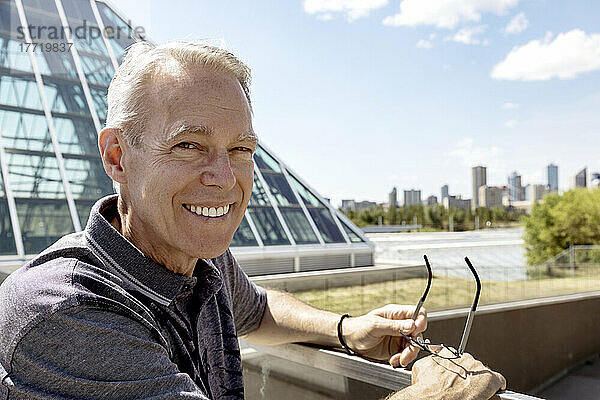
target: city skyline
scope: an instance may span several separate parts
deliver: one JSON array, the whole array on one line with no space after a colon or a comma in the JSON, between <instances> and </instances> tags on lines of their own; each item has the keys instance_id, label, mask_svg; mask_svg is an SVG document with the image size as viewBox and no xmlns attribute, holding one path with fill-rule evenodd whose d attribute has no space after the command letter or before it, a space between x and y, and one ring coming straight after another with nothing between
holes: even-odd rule
<instances>
[{"instance_id":1,"label":"city skyline","mask_svg":"<svg viewBox=\"0 0 600 400\"><path fill-rule=\"evenodd\" d=\"M522 179L522 175L516 170L512 170L511 174L506 178L505 184L494 182L490 182L487 173L487 166L483 165L472 167L471 191L477 186L477 194L479 194L479 188L483 187L492 188L504 188L506 192L507 200L511 202L526 201L530 201L530 197L537 199L541 198L540 193L541 187L544 187L547 193L553 192L553 184L560 182L557 175L561 168L554 163L550 163L544 168L547 172L544 180L536 182L528 182ZM449 196L469 200L473 203L474 196L469 197L469 193L464 193L454 192L449 184L444 183L439 186L438 192L428 193L420 189L414 187L408 188L401 188L394 186L391 192L387 193L388 202L382 202L378 199L347 198L342 201L363 202L363 208L367 208L367 204L389 204L393 192L395 197L399 191L403 191L405 200L408 192L418 192L421 199L420 203L425 204L430 204L429 200L433 195L440 200L436 202L442 204L445 197ZM559 192L563 192L578 187L583 187L575 183L578 182L586 182L587 187L593 187L600 182L600 172L592 171L589 168L585 167L570 175L565 190L560 186ZM482 185L477 185L474 180L475 168L483 168ZM520 190L516 198L511 195L511 179L514 179L515 190ZM396 206L403 206L405 201L401 202L396 199ZM479 207L480 201L478 195L475 201ZM411 197L410 205L415 204ZM585 179L581 176L585 171Z\"/></svg>"}]
</instances>

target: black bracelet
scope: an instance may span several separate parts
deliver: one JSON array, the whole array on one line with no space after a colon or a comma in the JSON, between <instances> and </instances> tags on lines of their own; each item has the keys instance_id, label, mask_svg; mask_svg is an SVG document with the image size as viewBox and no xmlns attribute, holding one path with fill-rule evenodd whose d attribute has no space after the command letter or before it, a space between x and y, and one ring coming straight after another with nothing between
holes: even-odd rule
<instances>
[{"instance_id":1,"label":"black bracelet","mask_svg":"<svg viewBox=\"0 0 600 400\"><path fill-rule=\"evenodd\" d=\"M349 348L345 341L343 337L342 328L342 323L345 318L349 318L352 316L351 315L347 313L343 315L342 315L337 325L337 328L338 338L342 348L350 355L357 355L359 354Z\"/></svg>"}]
</instances>

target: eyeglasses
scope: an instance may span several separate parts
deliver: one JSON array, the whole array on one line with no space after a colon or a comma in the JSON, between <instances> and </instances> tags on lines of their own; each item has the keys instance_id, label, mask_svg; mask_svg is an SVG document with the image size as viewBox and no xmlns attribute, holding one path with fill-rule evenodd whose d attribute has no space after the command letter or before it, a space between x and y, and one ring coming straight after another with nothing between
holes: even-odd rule
<instances>
[{"instance_id":1,"label":"eyeglasses","mask_svg":"<svg viewBox=\"0 0 600 400\"><path fill-rule=\"evenodd\" d=\"M438 357L446 359L459 359L463 353L467 343L480 296L481 288L481 283L477 272L468 258L464 259L476 282L476 290L475 297L467 318L460 343L457 349L444 345L443 343L435 344L423 339L420 337L414 338L404 334L400 333L404 338L422 350L426 351ZM431 267L428 258L424 255L425 262L428 273L428 280L427 285L423 294L417 305L411 319L416 320L429 292L431 285L433 276ZM440 354L442 349L448 350L451 355Z\"/></svg>"}]
</instances>

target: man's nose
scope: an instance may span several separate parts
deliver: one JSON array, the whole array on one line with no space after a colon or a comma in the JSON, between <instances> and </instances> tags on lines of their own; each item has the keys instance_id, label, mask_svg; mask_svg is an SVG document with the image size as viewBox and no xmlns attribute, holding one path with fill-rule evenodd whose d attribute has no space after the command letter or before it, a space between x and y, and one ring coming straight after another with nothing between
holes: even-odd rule
<instances>
[{"instance_id":1,"label":"man's nose","mask_svg":"<svg viewBox=\"0 0 600 400\"><path fill-rule=\"evenodd\" d=\"M230 161L228 151L220 151L218 152L214 152L210 158L209 161L201 175L201 181L203 185L210 186L216 186L224 190L229 190L235 185L236 180Z\"/></svg>"}]
</instances>

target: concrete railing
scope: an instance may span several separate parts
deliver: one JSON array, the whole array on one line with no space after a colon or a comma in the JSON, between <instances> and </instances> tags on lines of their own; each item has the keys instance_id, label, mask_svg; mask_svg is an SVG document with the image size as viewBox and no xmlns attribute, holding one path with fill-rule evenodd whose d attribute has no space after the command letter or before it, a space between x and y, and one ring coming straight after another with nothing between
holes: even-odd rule
<instances>
[{"instance_id":1,"label":"concrete railing","mask_svg":"<svg viewBox=\"0 0 600 400\"><path fill-rule=\"evenodd\" d=\"M390 392L401 390L411 384L411 372L405 369L395 369L386 364L373 363L338 351L323 349L305 345L293 344L270 347L252 345L242 340L243 358L246 360L267 355L276 358L289 361L314 370L313 374L326 373L330 373L362 382L377 387L386 389ZM500 398L506 400L533 400L541 398L508 391L499 394ZM370 391L363 389L362 394L352 390L352 398L378 399L382 392L376 391ZM294 379L293 375L289 379ZM300 370L296 367L295 371Z\"/></svg>"}]
</instances>

